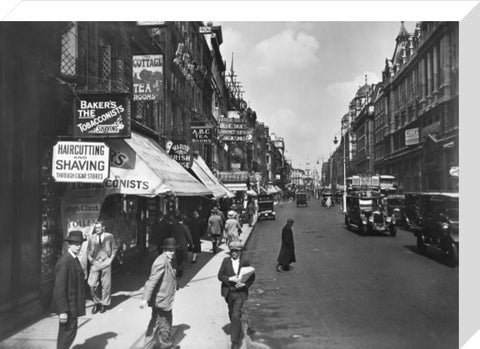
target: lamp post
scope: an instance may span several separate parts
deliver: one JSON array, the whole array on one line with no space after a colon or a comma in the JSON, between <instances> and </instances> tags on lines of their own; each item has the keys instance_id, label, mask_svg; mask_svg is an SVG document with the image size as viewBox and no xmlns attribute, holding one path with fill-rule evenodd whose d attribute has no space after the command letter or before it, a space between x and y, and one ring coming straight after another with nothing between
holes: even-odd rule
<instances>
[{"instance_id":1,"label":"lamp post","mask_svg":"<svg viewBox=\"0 0 480 349\"><path fill-rule=\"evenodd\" d=\"M346 144L345 140L344 135L342 135L343 141L343 203L342 212L345 213L346 213L346 194L347 196L346 189ZM337 138L335 135L333 142L336 145L338 142Z\"/></svg>"}]
</instances>

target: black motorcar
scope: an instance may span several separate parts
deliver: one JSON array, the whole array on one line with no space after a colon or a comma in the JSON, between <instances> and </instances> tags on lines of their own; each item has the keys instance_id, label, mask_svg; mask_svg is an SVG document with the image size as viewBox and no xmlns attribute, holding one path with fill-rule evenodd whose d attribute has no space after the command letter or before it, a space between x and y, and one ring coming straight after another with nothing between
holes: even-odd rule
<instances>
[{"instance_id":1,"label":"black motorcar","mask_svg":"<svg viewBox=\"0 0 480 349\"><path fill-rule=\"evenodd\" d=\"M420 253L425 254L429 247L443 253L447 256L449 266L454 267L458 265L459 247L459 197L458 193L421 193L420 196L422 204L421 209L422 220L420 229L416 232L417 244Z\"/></svg>"},{"instance_id":2,"label":"black motorcar","mask_svg":"<svg viewBox=\"0 0 480 349\"><path fill-rule=\"evenodd\" d=\"M297 207L302 206L308 206L308 196L306 192L297 192L296 195L296 205Z\"/></svg>"},{"instance_id":3,"label":"black motorcar","mask_svg":"<svg viewBox=\"0 0 480 349\"><path fill-rule=\"evenodd\" d=\"M395 217L387 215L383 207L380 196L373 195L366 193L350 196L346 197L347 208L345 216L345 224L349 230L356 229L361 235L365 235L375 233L386 233L393 237L396 236L397 230L395 219Z\"/></svg>"},{"instance_id":4,"label":"black motorcar","mask_svg":"<svg viewBox=\"0 0 480 349\"><path fill-rule=\"evenodd\" d=\"M274 220L275 220L274 202L274 198L273 194L259 194L257 198L258 202L258 220L260 220L266 218L270 218Z\"/></svg>"},{"instance_id":5,"label":"black motorcar","mask_svg":"<svg viewBox=\"0 0 480 349\"><path fill-rule=\"evenodd\" d=\"M390 194L383 198L382 201L388 216L394 216L396 221L396 226L407 226L407 222L405 214L405 195L397 194Z\"/></svg>"}]
</instances>

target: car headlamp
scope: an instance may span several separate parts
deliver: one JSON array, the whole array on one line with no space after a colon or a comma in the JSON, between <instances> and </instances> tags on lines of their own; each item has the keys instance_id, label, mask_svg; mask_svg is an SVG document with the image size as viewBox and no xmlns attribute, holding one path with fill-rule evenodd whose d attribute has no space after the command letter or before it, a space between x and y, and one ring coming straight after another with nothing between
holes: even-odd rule
<instances>
[{"instance_id":1,"label":"car headlamp","mask_svg":"<svg viewBox=\"0 0 480 349\"><path fill-rule=\"evenodd\" d=\"M447 223L442 223L441 227L442 227L443 230L448 230L449 226Z\"/></svg>"}]
</instances>

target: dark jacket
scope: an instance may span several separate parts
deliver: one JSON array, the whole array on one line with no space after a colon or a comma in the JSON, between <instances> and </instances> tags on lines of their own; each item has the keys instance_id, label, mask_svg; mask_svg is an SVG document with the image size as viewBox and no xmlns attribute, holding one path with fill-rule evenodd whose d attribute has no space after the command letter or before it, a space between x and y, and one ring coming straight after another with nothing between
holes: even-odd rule
<instances>
[{"instance_id":1,"label":"dark jacket","mask_svg":"<svg viewBox=\"0 0 480 349\"><path fill-rule=\"evenodd\" d=\"M217 276L221 283L221 295L226 299L228 296L229 292L238 292L244 295L245 300L248 296L248 289L253 283L255 279L255 273L251 275L245 283L245 287L239 288L235 288L235 283L230 281L229 282L229 277L236 275L234 271L232 266L231 257L225 257L222 263ZM246 266L250 266L249 260L240 256L240 260L239 269Z\"/></svg>"},{"instance_id":2,"label":"dark jacket","mask_svg":"<svg viewBox=\"0 0 480 349\"><path fill-rule=\"evenodd\" d=\"M293 262L296 262L295 251L294 241L293 236L293 232L291 226L287 223L282 230L282 240L281 249L278 258L277 262L283 265L288 265Z\"/></svg>"},{"instance_id":3,"label":"dark jacket","mask_svg":"<svg viewBox=\"0 0 480 349\"><path fill-rule=\"evenodd\" d=\"M201 252L201 238L204 234L203 227L203 223L201 218L200 217L196 218L194 217L190 220L189 225L190 231L193 242L193 252L197 253Z\"/></svg>"},{"instance_id":4,"label":"dark jacket","mask_svg":"<svg viewBox=\"0 0 480 349\"><path fill-rule=\"evenodd\" d=\"M51 310L54 313L58 314L63 313L67 313L69 317L76 318L86 314L85 306L86 302L85 295L85 279L83 270L78 260L73 258L71 254L68 251L60 257L55 267L55 277Z\"/></svg>"},{"instance_id":5,"label":"dark jacket","mask_svg":"<svg viewBox=\"0 0 480 349\"><path fill-rule=\"evenodd\" d=\"M178 246L179 244L179 249L188 249L188 245L193 245L193 242L189 227L186 225L182 223L178 223L173 226L172 231L172 236L176 239Z\"/></svg>"},{"instance_id":6,"label":"dark jacket","mask_svg":"<svg viewBox=\"0 0 480 349\"><path fill-rule=\"evenodd\" d=\"M164 242L164 240L170 237L172 237L171 232L172 227L170 223L169 224L165 217L159 222L157 221L156 220L152 226L152 241L158 246L162 246Z\"/></svg>"}]
</instances>

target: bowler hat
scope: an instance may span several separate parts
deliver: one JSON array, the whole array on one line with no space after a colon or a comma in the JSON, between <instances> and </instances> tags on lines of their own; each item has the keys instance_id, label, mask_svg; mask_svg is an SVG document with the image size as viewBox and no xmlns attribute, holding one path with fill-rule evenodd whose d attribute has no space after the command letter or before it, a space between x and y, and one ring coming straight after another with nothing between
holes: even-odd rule
<instances>
[{"instance_id":1,"label":"bowler hat","mask_svg":"<svg viewBox=\"0 0 480 349\"><path fill-rule=\"evenodd\" d=\"M79 230L69 231L68 236L64 240L68 242L82 242L86 240L83 235L83 232Z\"/></svg>"},{"instance_id":2,"label":"bowler hat","mask_svg":"<svg viewBox=\"0 0 480 349\"><path fill-rule=\"evenodd\" d=\"M241 242L239 241L233 241L229 243L228 246L230 250L242 250L243 246Z\"/></svg>"},{"instance_id":3,"label":"bowler hat","mask_svg":"<svg viewBox=\"0 0 480 349\"><path fill-rule=\"evenodd\" d=\"M167 238L166 240L165 238L162 248L165 249L175 249L179 247L175 238Z\"/></svg>"}]
</instances>

